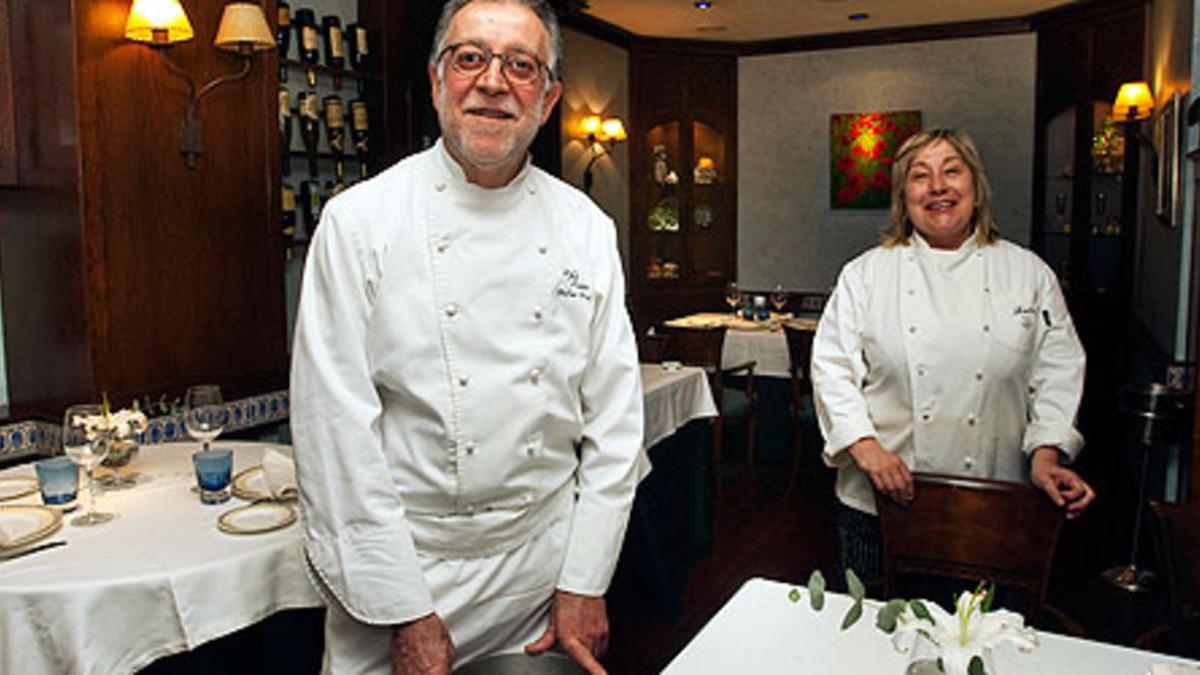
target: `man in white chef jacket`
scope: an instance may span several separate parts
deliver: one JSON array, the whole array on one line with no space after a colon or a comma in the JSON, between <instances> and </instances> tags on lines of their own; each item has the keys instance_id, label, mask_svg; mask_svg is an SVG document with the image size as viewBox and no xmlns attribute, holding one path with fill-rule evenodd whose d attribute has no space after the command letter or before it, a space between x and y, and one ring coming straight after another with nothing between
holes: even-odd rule
<instances>
[{"instance_id":1,"label":"man in white chef jacket","mask_svg":"<svg viewBox=\"0 0 1200 675\"><path fill-rule=\"evenodd\" d=\"M599 673L608 635L604 595L613 573L638 480L643 472L641 386L613 223L586 196L529 164L527 150L561 93L558 71L561 40L554 14L542 0L451 0L440 21L428 69L443 136L437 144L330 200L308 254L298 313L291 386L292 419L307 561L327 599L325 672L436 673L495 652L563 650L592 673Z\"/></svg>"}]
</instances>

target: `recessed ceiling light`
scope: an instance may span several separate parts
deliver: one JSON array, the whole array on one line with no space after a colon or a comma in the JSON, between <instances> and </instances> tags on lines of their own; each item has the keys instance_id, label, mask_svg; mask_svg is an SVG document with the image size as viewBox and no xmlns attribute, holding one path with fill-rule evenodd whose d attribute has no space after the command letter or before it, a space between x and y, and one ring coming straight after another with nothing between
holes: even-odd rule
<instances>
[{"instance_id":1,"label":"recessed ceiling light","mask_svg":"<svg viewBox=\"0 0 1200 675\"><path fill-rule=\"evenodd\" d=\"M712 2L709 0L695 0L694 5L697 9L706 10L712 8Z\"/></svg>"},{"instance_id":2,"label":"recessed ceiling light","mask_svg":"<svg viewBox=\"0 0 1200 675\"><path fill-rule=\"evenodd\" d=\"M852 21L858 22L867 20L869 18L869 14L865 12L857 12L849 15L848 18Z\"/></svg>"}]
</instances>

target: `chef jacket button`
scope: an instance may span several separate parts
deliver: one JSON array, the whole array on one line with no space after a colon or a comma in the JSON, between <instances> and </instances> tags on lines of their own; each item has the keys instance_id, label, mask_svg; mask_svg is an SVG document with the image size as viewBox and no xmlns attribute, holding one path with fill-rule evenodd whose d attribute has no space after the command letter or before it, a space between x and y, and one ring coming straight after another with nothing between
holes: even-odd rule
<instances>
[{"instance_id":1,"label":"chef jacket button","mask_svg":"<svg viewBox=\"0 0 1200 675\"><path fill-rule=\"evenodd\" d=\"M965 469L969 469L973 468L974 463L974 459L969 456L963 459L963 465Z\"/></svg>"},{"instance_id":2,"label":"chef jacket button","mask_svg":"<svg viewBox=\"0 0 1200 675\"><path fill-rule=\"evenodd\" d=\"M975 379L978 381L982 381L983 377L983 372L981 371L976 371L975 374Z\"/></svg>"},{"instance_id":3,"label":"chef jacket button","mask_svg":"<svg viewBox=\"0 0 1200 675\"><path fill-rule=\"evenodd\" d=\"M447 187L446 183L440 182L435 185L435 190L438 192L444 192Z\"/></svg>"},{"instance_id":4,"label":"chef jacket button","mask_svg":"<svg viewBox=\"0 0 1200 675\"><path fill-rule=\"evenodd\" d=\"M984 324L983 327L983 332L988 333L986 332L990 332L990 327L988 324Z\"/></svg>"},{"instance_id":5,"label":"chef jacket button","mask_svg":"<svg viewBox=\"0 0 1200 675\"><path fill-rule=\"evenodd\" d=\"M928 413L923 413L922 416L922 420L927 422L930 421L931 417L932 416Z\"/></svg>"},{"instance_id":6,"label":"chef jacket button","mask_svg":"<svg viewBox=\"0 0 1200 675\"><path fill-rule=\"evenodd\" d=\"M467 454L474 454L477 447L475 441L468 441L465 446L465 451L466 449Z\"/></svg>"},{"instance_id":7,"label":"chef jacket button","mask_svg":"<svg viewBox=\"0 0 1200 675\"><path fill-rule=\"evenodd\" d=\"M541 375L541 371L539 368L535 368L530 371L529 377L530 381L534 384L538 384Z\"/></svg>"},{"instance_id":8,"label":"chef jacket button","mask_svg":"<svg viewBox=\"0 0 1200 675\"><path fill-rule=\"evenodd\" d=\"M543 244L538 246L538 253L544 255L547 253L548 249L549 248L545 245Z\"/></svg>"},{"instance_id":9,"label":"chef jacket button","mask_svg":"<svg viewBox=\"0 0 1200 675\"><path fill-rule=\"evenodd\" d=\"M918 328L914 325L910 325L907 331L911 334L915 334Z\"/></svg>"},{"instance_id":10,"label":"chef jacket button","mask_svg":"<svg viewBox=\"0 0 1200 675\"><path fill-rule=\"evenodd\" d=\"M536 451L534 445L530 445L526 447L526 452L528 456L533 457Z\"/></svg>"},{"instance_id":11,"label":"chef jacket button","mask_svg":"<svg viewBox=\"0 0 1200 675\"><path fill-rule=\"evenodd\" d=\"M536 188L532 186L527 186L527 190L530 195L536 194Z\"/></svg>"},{"instance_id":12,"label":"chef jacket button","mask_svg":"<svg viewBox=\"0 0 1200 675\"><path fill-rule=\"evenodd\" d=\"M544 316L542 309L538 307L534 309L533 318L537 321L541 321Z\"/></svg>"},{"instance_id":13,"label":"chef jacket button","mask_svg":"<svg viewBox=\"0 0 1200 675\"><path fill-rule=\"evenodd\" d=\"M469 376L465 375L461 375L458 379L458 382L461 387L466 387L469 383Z\"/></svg>"},{"instance_id":14,"label":"chef jacket button","mask_svg":"<svg viewBox=\"0 0 1200 675\"><path fill-rule=\"evenodd\" d=\"M917 372L918 376L922 377L926 375L926 371L924 367L918 367Z\"/></svg>"},{"instance_id":15,"label":"chef jacket button","mask_svg":"<svg viewBox=\"0 0 1200 675\"><path fill-rule=\"evenodd\" d=\"M437 253L444 253L448 249L449 245L449 241L443 239L437 243L436 247Z\"/></svg>"},{"instance_id":16,"label":"chef jacket button","mask_svg":"<svg viewBox=\"0 0 1200 675\"><path fill-rule=\"evenodd\" d=\"M974 426L976 422L976 419L974 415L969 415L967 419L967 422L968 426Z\"/></svg>"},{"instance_id":17,"label":"chef jacket button","mask_svg":"<svg viewBox=\"0 0 1200 675\"><path fill-rule=\"evenodd\" d=\"M457 315L459 309L457 305L453 303L446 305L444 311L447 317L453 317Z\"/></svg>"},{"instance_id":18,"label":"chef jacket button","mask_svg":"<svg viewBox=\"0 0 1200 675\"><path fill-rule=\"evenodd\" d=\"M982 290L986 293L990 293L990 287L986 286Z\"/></svg>"},{"instance_id":19,"label":"chef jacket button","mask_svg":"<svg viewBox=\"0 0 1200 675\"><path fill-rule=\"evenodd\" d=\"M915 290L911 288L907 290L907 294L910 296L912 296L915 294Z\"/></svg>"}]
</instances>

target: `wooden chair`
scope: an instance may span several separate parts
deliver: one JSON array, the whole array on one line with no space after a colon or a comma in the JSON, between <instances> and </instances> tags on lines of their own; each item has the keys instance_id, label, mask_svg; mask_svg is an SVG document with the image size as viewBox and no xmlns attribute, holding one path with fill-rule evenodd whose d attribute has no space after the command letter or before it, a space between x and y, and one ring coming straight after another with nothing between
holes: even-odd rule
<instances>
[{"instance_id":1,"label":"wooden chair","mask_svg":"<svg viewBox=\"0 0 1200 675\"><path fill-rule=\"evenodd\" d=\"M1174 505L1152 502L1158 545L1158 568L1166 580L1168 599L1168 615L1166 625L1156 627L1138 639L1138 644L1144 648L1170 652L1193 658L1200 658L1200 503Z\"/></svg>"},{"instance_id":2,"label":"wooden chair","mask_svg":"<svg viewBox=\"0 0 1200 675\"><path fill-rule=\"evenodd\" d=\"M668 337L665 335L657 333L652 334L648 333L636 335L636 341L639 359L639 363L661 363L666 352Z\"/></svg>"},{"instance_id":3,"label":"wooden chair","mask_svg":"<svg viewBox=\"0 0 1200 675\"><path fill-rule=\"evenodd\" d=\"M716 495L721 496L722 484L720 468L723 451L723 432L726 424L745 424L747 461L751 480L756 480L754 459L757 418L756 413L757 407L754 379L755 360L725 368L721 367L722 350L726 331L726 327L698 328L680 328L664 327L659 331L667 336L666 356L687 365L702 367L707 372L714 399L719 412L713 424L712 454ZM745 376L744 388L727 385L725 377L738 375Z\"/></svg>"},{"instance_id":4,"label":"wooden chair","mask_svg":"<svg viewBox=\"0 0 1200 675\"><path fill-rule=\"evenodd\" d=\"M802 412L809 408L811 404L812 391L809 373L814 332L793 327L785 323L783 327L787 342L790 364L790 383L793 413L793 434L787 491L789 495L793 490L799 474L801 460L804 448L803 440L804 430L802 426Z\"/></svg>"},{"instance_id":5,"label":"wooden chair","mask_svg":"<svg viewBox=\"0 0 1200 675\"><path fill-rule=\"evenodd\" d=\"M1043 609L1051 612L1074 633L1076 624L1044 604L1051 567L1064 516L1044 494L1026 484L935 474L914 473L914 500L907 506L899 505L885 495L875 493L883 540L884 597L893 597L899 575L913 574L965 580L964 590L982 580L1023 592L1029 603L1024 614L1029 621Z\"/></svg>"}]
</instances>

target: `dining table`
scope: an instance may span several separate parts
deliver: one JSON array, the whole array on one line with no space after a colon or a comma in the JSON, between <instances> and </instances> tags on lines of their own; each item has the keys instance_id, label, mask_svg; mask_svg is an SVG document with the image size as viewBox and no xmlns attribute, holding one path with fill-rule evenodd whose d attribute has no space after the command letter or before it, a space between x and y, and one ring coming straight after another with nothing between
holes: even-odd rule
<instances>
[{"instance_id":1,"label":"dining table","mask_svg":"<svg viewBox=\"0 0 1200 675\"><path fill-rule=\"evenodd\" d=\"M900 675L906 672L909 656L896 650L890 637L875 627L875 616L880 603L867 599L861 619L845 631L839 625L853 601L845 594L826 592L823 610L813 611L806 590L796 602L789 597L796 585L755 577L744 583L733 596L668 665L663 675L725 675L729 673L754 673L758 675L809 673L863 673ZM1038 630L1037 647L1027 653L1005 644L993 652L994 675L1037 673L1062 675L1200 675L1200 662Z\"/></svg>"},{"instance_id":2,"label":"dining table","mask_svg":"<svg viewBox=\"0 0 1200 675\"><path fill-rule=\"evenodd\" d=\"M771 313L768 319L759 321L721 312L700 312L665 321L663 325L674 328L702 328L723 327L727 328L723 345L721 364L725 369L751 361L756 361L754 373L756 377L790 378L790 360L787 342L783 328L785 324L805 331L816 332L818 320L810 317L798 317L788 313Z\"/></svg>"},{"instance_id":3,"label":"dining table","mask_svg":"<svg viewBox=\"0 0 1200 675\"><path fill-rule=\"evenodd\" d=\"M233 470L244 490L223 504L204 505L192 488L197 482L190 457L200 444L179 442L143 446L127 470L135 471L133 488L103 492L96 501L97 510L116 515L109 523L86 527L70 525L71 513L46 540L66 544L0 561L0 673L53 673L108 674L133 672L164 656L184 651L249 626L280 610L324 606L304 567L299 522L253 534L229 533L217 527L222 515L259 497L264 486L250 479L268 448L290 457L289 446L255 442L215 441L212 447L233 449ZM34 467L28 463L0 472L0 477L34 476ZM41 504L39 495L34 494L0 504ZM283 502L278 508L296 508Z\"/></svg>"}]
</instances>

